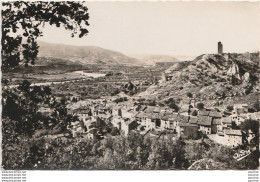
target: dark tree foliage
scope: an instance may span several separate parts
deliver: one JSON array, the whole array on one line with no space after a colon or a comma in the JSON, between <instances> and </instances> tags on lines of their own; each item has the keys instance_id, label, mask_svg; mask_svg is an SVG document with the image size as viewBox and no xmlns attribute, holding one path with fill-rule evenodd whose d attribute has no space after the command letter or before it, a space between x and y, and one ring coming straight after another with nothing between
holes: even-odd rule
<instances>
[{"instance_id":1,"label":"dark tree foliage","mask_svg":"<svg viewBox=\"0 0 260 182\"><path fill-rule=\"evenodd\" d=\"M202 103L198 103L197 106L198 109L203 109L204 108L204 104Z\"/></svg>"},{"instance_id":2,"label":"dark tree foliage","mask_svg":"<svg viewBox=\"0 0 260 182\"><path fill-rule=\"evenodd\" d=\"M245 120L245 121L242 125L241 129L247 132L250 130L256 135L259 135L259 122L257 120L247 119L249 120Z\"/></svg>"},{"instance_id":3,"label":"dark tree foliage","mask_svg":"<svg viewBox=\"0 0 260 182\"><path fill-rule=\"evenodd\" d=\"M188 92L187 93L186 95L190 98L194 97L193 96L192 93Z\"/></svg>"},{"instance_id":4,"label":"dark tree foliage","mask_svg":"<svg viewBox=\"0 0 260 182\"><path fill-rule=\"evenodd\" d=\"M29 64L34 64L37 56L39 47L37 43L37 38L43 35L41 29L41 28L45 26L45 23L48 23L57 27L63 26L67 30L73 31L71 35L73 38L77 33L80 38L88 34L88 30L85 27L89 25L88 20L89 19L88 8L83 5L84 2L79 2L65 1L57 2L37 1L33 2L25 1L15 1L11 2L2 2L2 7L2 69L12 69L22 64L26 66Z\"/></svg>"}]
</instances>

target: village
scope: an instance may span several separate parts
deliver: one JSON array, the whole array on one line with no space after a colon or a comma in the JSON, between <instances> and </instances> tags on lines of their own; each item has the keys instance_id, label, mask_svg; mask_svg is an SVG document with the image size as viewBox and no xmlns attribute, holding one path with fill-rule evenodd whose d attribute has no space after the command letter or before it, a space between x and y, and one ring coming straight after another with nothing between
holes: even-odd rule
<instances>
[{"instance_id":1,"label":"village","mask_svg":"<svg viewBox=\"0 0 260 182\"><path fill-rule=\"evenodd\" d=\"M159 137L167 133L171 133L175 134L176 138L180 138L195 140L199 139L203 135L216 142L231 147L236 147L250 141L255 137L252 131L247 134L242 131L239 127L244 121L249 119L260 121L260 112L252 111L247 104L235 104L231 107L225 108L210 108L210 109L198 107L199 103L197 103L195 99L190 99L188 103L181 105L179 111L166 107L153 106L142 103L141 98L135 97L129 97L123 94L115 96L93 100L82 100L75 103L71 103L67 105L68 113L78 117L79 121L73 122L69 128L67 129L71 131L73 137L82 137L90 139L101 139L105 138L109 128L115 131L114 136L120 133L126 136L131 132L138 132L143 135L149 135L155 137ZM39 111L46 114L51 114L51 109L41 107Z\"/></svg>"}]
</instances>

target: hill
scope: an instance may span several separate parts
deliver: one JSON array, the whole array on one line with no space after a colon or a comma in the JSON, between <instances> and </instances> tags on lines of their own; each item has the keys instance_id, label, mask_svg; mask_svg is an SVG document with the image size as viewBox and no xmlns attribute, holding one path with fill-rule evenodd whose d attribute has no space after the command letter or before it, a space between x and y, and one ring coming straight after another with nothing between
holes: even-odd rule
<instances>
[{"instance_id":1,"label":"hill","mask_svg":"<svg viewBox=\"0 0 260 182\"><path fill-rule=\"evenodd\" d=\"M138 60L134 58L131 58L123 54L118 52L105 49L99 47L89 46L77 46L58 44L47 43L45 42L39 41L39 57L49 57L63 59L69 60L71 62L75 62L78 64L115 64L134 65L139 64Z\"/></svg>"},{"instance_id":2,"label":"hill","mask_svg":"<svg viewBox=\"0 0 260 182\"><path fill-rule=\"evenodd\" d=\"M146 92L141 94L144 96L155 99L159 101L172 98L179 104L188 103L191 98L187 96L188 91L192 94L192 98L198 102L202 102L209 107L222 106L237 103L247 103L251 105L257 100L259 99L259 84L260 86L259 77L260 79L259 53L251 53L239 54L233 53L231 54L208 54L202 55L189 62L181 62L174 65L164 72L163 80L159 84L151 86Z\"/></svg>"},{"instance_id":3,"label":"hill","mask_svg":"<svg viewBox=\"0 0 260 182\"><path fill-rule=\"evenodd\" d=\"M155 65L157 63L175 63L181 61L176 58L171 56L163 55L150 55L148 56L147 56L140 58L140 61L144 64L151 65Z\"/></svg>"}]
</instances>

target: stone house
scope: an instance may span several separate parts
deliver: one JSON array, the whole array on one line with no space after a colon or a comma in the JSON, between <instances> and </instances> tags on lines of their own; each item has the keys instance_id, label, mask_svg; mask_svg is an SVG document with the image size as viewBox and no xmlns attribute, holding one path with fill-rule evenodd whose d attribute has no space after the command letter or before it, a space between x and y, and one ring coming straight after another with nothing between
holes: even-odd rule
<instances>
[{"instance_id":1,"label":"stone house","mask_svg":"<svg viewBox=\"0 0 260 182\"><path fill-rule=\"evenodd\" d=\"M119 106L114 106L112 109L112 115L116 117L117 116L122 116L122 113L121 108L123 107Z\"/></svg>"},{"instance_id":2,"label":"stone house","mask_svg":"<svg viewBox=\"0 0 260 182\"><path fill-rule=\"evenodd\" d=\"M212 123L212 129L211 133L214 134L221 132L223 132L222 124L221 119L222 118L213 118Z\"/></svg>"},{"instance_id":3,"label":"stone house","mask_svg":"<svg viewBox=\"0 0 260 182\"><path fill-rule=\"evenodd\" d=\"M222 126L222 130L227 129L233 128L232 127L232 125L231 116L225 116L227 117L222 117L221 120Z\"/></svg>"},{"instance_id":4,"label":"stone house","mask_svg":"<svg viewBox=\"0 0 260 182\"><path fill-rule=\"evenodd\" d=\"M146 128L147 130L152 129L156 129L160 127L161 125L161 121L159 117L159 114L157 113L147 113L146 124Z\"/></svg>"},{"instance_id":5,"label":"stone house","mask_svg":"<svg viewBox=\"0 0 260 182\"><path fill-rule=\"evenodd\" d=\"M199 131L201 131L206 134L211 134L211 133L212 117L206 116L198 116L198 122L197 122L199 127Z\"/></svg>"},{"instance_id":6,"label":"stone house","mask_svg":"<svg viewBox=\"0 0 260 182\"><path fill-rule=\"evenodd\" d=\"M193 124L187 123L181 122L183 123L180 123L179 127L179 131L177 131L179 138L180 136L184 138L197 139L199 136L198 132L198 128L199 128L197 124Z\"/></svg>"},{"instance_id":7,"label":"stone house","mask_svg":"<svg viewBox=\"0 0 260 182\"><path fill-rule=\"evenodd\" d=\"M121 131L123 131L126 137L128 135L130 131L135 129L138 125L136 121L137 120L132 119L131 120L127 120L121 123Z\"/></svg>"},{"instance_id":8,"label":"stone house","mask_svg":"<svg viewBox=\"0 0 260 182\"><path fill-rule=\"evenodd\" d=\"M243 141L242 143L242 135L241 130L234 130L230 129L232 130L225 130L225 135L223 140L226 140L226 145L233 147L235 147L239 145L242 145Z\"/></svg>"}]
</instances>

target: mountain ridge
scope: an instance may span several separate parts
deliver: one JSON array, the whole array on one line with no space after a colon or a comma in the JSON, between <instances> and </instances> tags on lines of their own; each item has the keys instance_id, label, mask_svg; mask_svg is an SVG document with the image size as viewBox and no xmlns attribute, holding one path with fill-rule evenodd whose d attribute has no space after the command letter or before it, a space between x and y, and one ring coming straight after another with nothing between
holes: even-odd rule
<instances>
[{"instance_id":1,"label":"mountain ridge","mask_svg":"<svg viewBox=\"0 0 260 182\"><path fill-rule=\"evenodd\" d=\"M136 66L137 65L154 65L158 62L171 62L175 63L180 61L178 59L172 56L164 55L147 55L142 58L138 58L130 57L122 53L115 51L95 46L78 46L62 44L50 43L39 41L39 57L50 57L54 58L63 59L80 64L115 64L132 65Z\"/></svg>"},{"instance_id":2,"label":"mountain ridge","mask_svg":"<svg viewBox=\"0 0 260 182\"><path fill-rule=\"evenodd\" d=\"M114 51L95 46L77 46L61 44L56 44L48 43L40 41L39 44L40 48L39 49L39 57L52 57L62 59L66 58L66 60L68 60L72 62L79 62L83 64L131 64L135 65L140 63L136 58L131 58L119 52Z\"/></svg>"}]
</instances>

